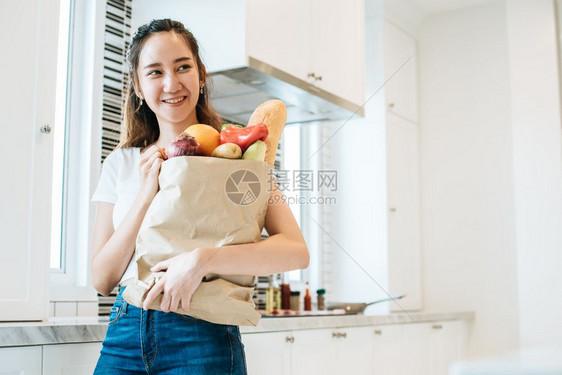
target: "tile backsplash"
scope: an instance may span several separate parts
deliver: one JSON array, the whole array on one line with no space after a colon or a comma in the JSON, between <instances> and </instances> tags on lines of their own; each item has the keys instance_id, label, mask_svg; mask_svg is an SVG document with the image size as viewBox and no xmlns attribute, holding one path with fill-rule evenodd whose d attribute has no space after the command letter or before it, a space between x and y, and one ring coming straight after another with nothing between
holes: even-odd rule
<instances>
[{"instance_id":1,"label":"tile backsplash","mask_svg":"<svg viewBox=\"0 0 562 375\"><path fill-rule=\"evenodd\" d=\"M98 303L94 301L50 301L50 307L49 316L54 317L64 317L87 316L98 316Z\"/></svg>"}]
</instances>

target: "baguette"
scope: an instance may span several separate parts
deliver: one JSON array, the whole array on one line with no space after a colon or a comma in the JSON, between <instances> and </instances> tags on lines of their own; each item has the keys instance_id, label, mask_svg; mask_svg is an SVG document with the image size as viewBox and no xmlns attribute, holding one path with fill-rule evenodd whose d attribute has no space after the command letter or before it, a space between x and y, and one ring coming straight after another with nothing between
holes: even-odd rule
<instances>
[{"instance_id":1,"label":"baguette","mask_svg":"<svg viewBox=\"0 0 562 375\"><path fill-rule=\"evenodd\" d=\"M259 105L254 111L248 122L248 126L252 126L261 123L265 124L268 128L269 133L265 141L266 147L265 162L273 166L276 158L276 153L279 141L281 137L287 116L287 112L286 107L282 101L276 99L267 101Z\"/></svg>"}]
</instances>

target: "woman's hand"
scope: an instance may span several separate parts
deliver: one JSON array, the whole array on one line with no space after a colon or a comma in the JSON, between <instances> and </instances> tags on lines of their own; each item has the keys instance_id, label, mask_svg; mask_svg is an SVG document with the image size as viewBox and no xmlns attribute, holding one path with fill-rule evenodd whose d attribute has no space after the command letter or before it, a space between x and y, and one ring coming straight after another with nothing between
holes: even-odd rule
<instances>
[{"instance_id":1,"label":"woman's hand","mask_svg":"<svg viewBox=\"0 0 562 375\"><path fill-rule=\"evenodd\" d=\"M207 262L212 255L213 248L200 248L189 252L180 254L164 261L160 262L150 269L155 272L166 270L165 275L160 279L155 284L147 295L142 307L146 310L159 295L163 293L160 309L165 312L176 311L180 306L185 312L189 311L191 298L197 288L200 284L204 276L209 273Z\"/></svg>"},{"instance_id":2,"label":"woman's hand","mask_svg":"<svg viewBox=\"0 0 562 375\"><path fill-rule=\"evenodd\" d=\"M141 156L139 166L140 185L141 187L139 193L141 197L150 203L158 191L159 188L158 179L162 162L167 159L165 150L154 145L147 148Z\"/></svg>"}]
</instances>

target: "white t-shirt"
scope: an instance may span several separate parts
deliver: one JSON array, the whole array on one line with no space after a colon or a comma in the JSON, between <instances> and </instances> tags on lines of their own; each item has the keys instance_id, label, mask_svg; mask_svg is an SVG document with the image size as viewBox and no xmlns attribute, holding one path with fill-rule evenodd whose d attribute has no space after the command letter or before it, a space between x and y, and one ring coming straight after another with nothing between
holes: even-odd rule
<instances>
[{"instance_id":1,"label":"white t-shirt","mask_svg":"<svg viewBox=\"0 0 562 375\"><path fill-rule=\"evenodd\" d=\"M114 204L113 213L113 226L115 230L124 219L140 189L140 179L138 171L140 156L140 148L118 148L107 157L104 162L98 186L93 195L91 201L94 202L105 202ZM132 278L137 280L137 268L135 256L133 255L128 266L119 283Z\"/></svg>"}]
</instances>

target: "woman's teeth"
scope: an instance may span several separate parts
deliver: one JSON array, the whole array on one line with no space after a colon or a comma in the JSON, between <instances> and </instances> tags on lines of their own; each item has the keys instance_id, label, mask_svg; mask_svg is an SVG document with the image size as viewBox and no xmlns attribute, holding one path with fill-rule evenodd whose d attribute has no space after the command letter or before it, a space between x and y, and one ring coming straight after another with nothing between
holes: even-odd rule
<instances>
[{"instance_id":1,"label":"woman's teeth","mask_svg":"<svg viewBox=\"0 0 562 375\"><path fill-rule=\"evenodd\" d=\"M187 97L183 97L175 99L164 100L165 103L174 104L178 103L184 100Z\"/></svg>"}]
</instances>

